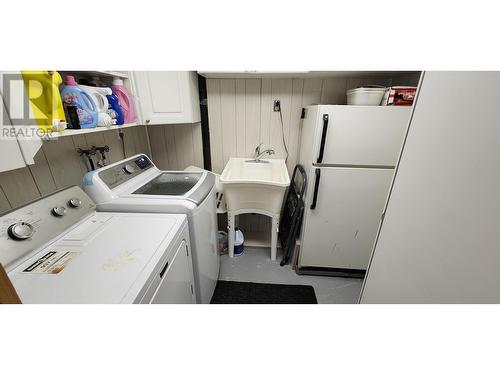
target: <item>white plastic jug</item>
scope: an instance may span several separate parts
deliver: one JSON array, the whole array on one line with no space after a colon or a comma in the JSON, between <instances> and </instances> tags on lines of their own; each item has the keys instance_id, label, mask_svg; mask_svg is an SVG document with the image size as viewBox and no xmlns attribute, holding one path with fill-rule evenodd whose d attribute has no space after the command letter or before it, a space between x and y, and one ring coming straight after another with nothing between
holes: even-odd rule
<instances>
[{"instance_id":1,"label":"white plastic jug","mask_svg":"<svg viewBox=\"0 0 500 375\"><path fill-rule=\"evenodd\" d=\"M113 124L112 118L108 113L109 103L106 95L112 95L112 90L108 87L98 87L82 85L77 85L92 97L97 107L99 114L97 126L109 126Z\"/></svg>"},{"instance_id":2,"label":"white plastic jug","mask_svg":"<svg viewBox=\"0 0 500 375\"><path fill-rule=\"evenodd\" d=\"M234 252L234 256L239 256L243 253L244 249L244 237L242 231L238 228L236 228L235 231L235 237Z\"/></svg>"}]
</instances>

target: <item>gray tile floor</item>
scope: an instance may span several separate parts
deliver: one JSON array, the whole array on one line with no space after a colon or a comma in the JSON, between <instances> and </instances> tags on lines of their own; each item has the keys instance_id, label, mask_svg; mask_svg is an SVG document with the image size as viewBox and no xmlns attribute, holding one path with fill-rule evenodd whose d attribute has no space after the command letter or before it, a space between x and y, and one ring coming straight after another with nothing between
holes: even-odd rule
<instances>
[{"instance_id":1,"label":"gray tile floor","mask_svg":"<svg viewBox=\"0 0 500 375\"><path fill-rule=\"evenodd\" d=\"M344 303L357 303L363 280L358 279L299 275L289 266L280 267L281 252L278 248L277 261L271 261L270 256L270 250L265 248L245 248L244 253L238 257L231 258L227 255L221 256L221 264L219 280L271 283L309 285L313 286L319 303L327 304Z\"/></svg>"}]
</instances>

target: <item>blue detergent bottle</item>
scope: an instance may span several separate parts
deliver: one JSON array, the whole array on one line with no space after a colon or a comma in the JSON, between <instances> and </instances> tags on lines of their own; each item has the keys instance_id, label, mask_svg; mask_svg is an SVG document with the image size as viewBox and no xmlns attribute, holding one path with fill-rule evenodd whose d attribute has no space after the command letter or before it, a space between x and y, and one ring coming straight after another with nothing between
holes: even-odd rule
<instances>
[{"instance_id":1,"label":"blue detergent bottle","mask_svg":"<svg viewBox=\"0 0 500 375\"><path fill-rule=\"evenodd\" d=\"M112 119L116 121L116 125L120 125L124 124L124 117L123 112L120 105L118 97L113 93L110 95L106 95L107 100L108 98L109 107L108 112Z\"/></svg>"},{"instance_id":2,"label":"blue detergent bottle","mask_svg":"<svg viewBox=\"0 0 500 375\"><path fill-rule=\"evenodd\" d=\"M66 108L71 106L76 107L80 128L93 128L97 126L98 118L98 109L92 97L78 86L74 76L66 76L64 79L64 84L61 89L61 96L63 104Z\"/></svg>"}]
</instances>

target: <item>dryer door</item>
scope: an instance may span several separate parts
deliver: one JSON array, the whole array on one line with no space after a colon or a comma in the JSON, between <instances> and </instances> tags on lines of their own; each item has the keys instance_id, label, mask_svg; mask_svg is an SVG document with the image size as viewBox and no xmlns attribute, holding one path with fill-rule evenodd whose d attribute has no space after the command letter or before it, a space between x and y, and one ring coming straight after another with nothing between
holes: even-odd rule
<instances>
[{"instance_id":1,"label":"dryer door","mask_svg":"<svg viewBox=\"0 0 500 375\"><path fill-rule=\"evenodd\" d=\"M190 250L186 242L182 241L173 257L169 257L169 259L162 267L160 273L156 276L161 279L158 287L151 300L142 302L157 304L166 304L170 303L177 304L190 304L196 302L194 291L192 268L192 264L190 260Z\"/></svg>"}]
</instances>

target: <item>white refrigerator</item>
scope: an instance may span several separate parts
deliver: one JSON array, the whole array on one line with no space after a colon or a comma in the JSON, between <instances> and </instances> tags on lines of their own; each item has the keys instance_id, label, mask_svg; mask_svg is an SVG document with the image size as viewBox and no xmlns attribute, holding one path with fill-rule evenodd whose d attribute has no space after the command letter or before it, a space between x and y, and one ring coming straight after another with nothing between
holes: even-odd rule
<instances>
[{"instance_id":1,"label":"white refrigerator","mask_svg":"<svg viewBox=\"0 0 500 375\"><path fill-rule=\"evenodd\" d=\"M314 105L305 108L302 124L299 162L304 166L308 177L305 199L305 209L300 241L300 251L298 259L298 273L327 274L362 277L365 273L390 187L394 171L410 117L411 107L324 105Z\"/></svg>"}]
</instances>

